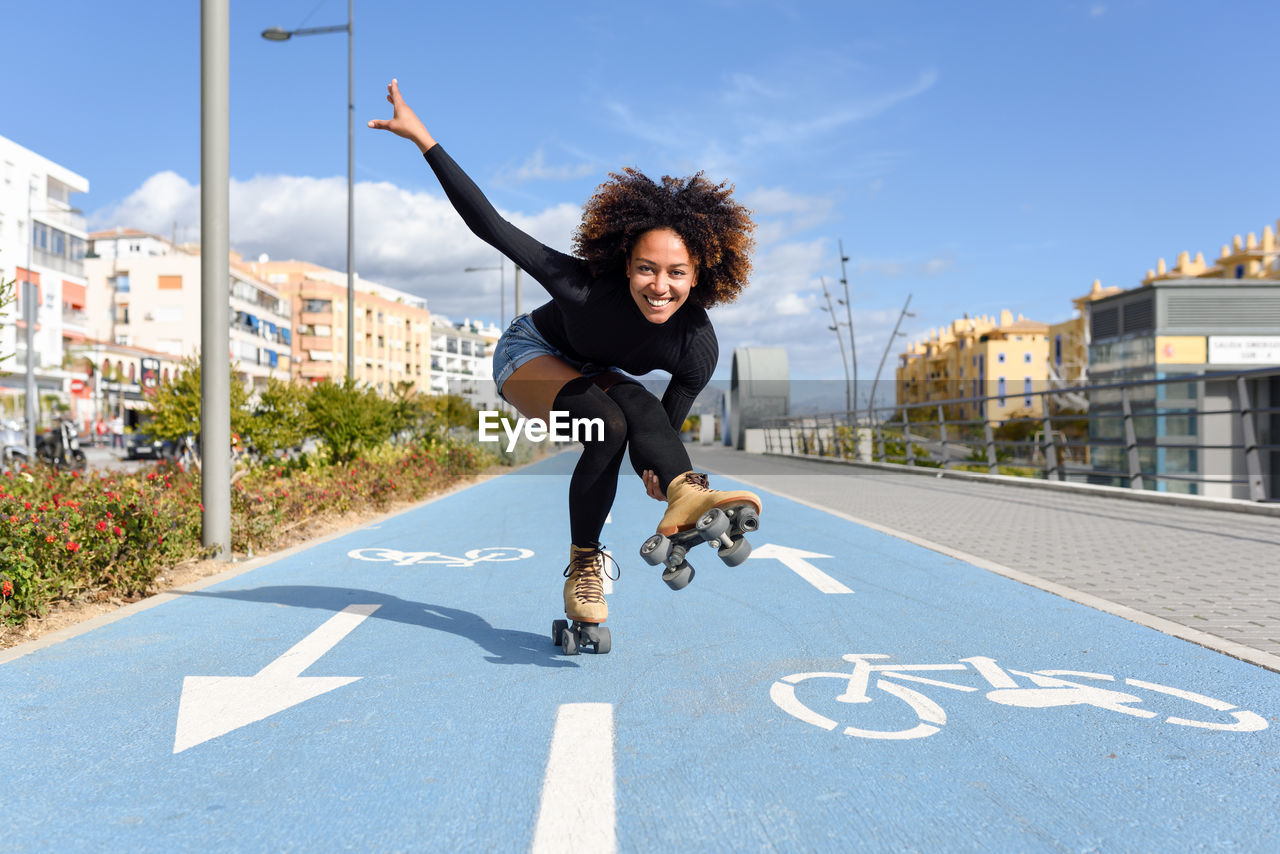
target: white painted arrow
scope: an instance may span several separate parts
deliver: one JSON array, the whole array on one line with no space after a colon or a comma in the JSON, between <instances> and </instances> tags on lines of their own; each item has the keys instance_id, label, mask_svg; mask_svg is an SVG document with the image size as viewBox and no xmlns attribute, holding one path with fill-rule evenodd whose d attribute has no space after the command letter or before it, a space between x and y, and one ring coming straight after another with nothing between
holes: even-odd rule
<instances>
[{"instance_id":1,"label":"white painted arrow","mask_svg":"<svg viewBox=\"0 0 1280 854\"><path fill-rule=\"evenodd\" d=\"M357 680L363 677L304 677L300 675L381 606L377 605L351 605L331 618L253 677L224 677L190 676L185 678L179 708L174 749L174 754L260 720Z\"/></svg>"},{"instance_id":2,"label":"white painted arrow","mask_svg":"<svg viewBox=\"0 0 1280 854\"><path fill-rule=\"evenodd\" d=\"M806 560L812 558L830 558L830 555L815 553L796 548L767 543L755 548L749 555L749 559L776 559L793 571L820 591L829 594L848 594L854 592L840 582L823 572Z\"/></svg>"}]
</instances>

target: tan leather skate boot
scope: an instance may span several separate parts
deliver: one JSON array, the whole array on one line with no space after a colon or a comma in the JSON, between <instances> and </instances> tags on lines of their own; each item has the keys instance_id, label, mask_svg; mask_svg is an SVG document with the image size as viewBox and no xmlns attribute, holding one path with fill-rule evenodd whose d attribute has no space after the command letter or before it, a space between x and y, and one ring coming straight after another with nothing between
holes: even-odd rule
<instances>
[{"instance_id":1,"label":"tan leather skate boot","mask_svg":"<svg viewBox=\"0 0 1280 854\"><path fill-rule=\"evenodd\" d=\"M566 579L563 593L566 616L571 620L589 623L603 623L607 619L608 609L603 593L604 556L602 547L582 548L575 545L571 547L571 560L564 572Z\"/></svg>"},{"instance_id":2,"label":"tan leather skate boot","mask_svg":"<svg viewBox=\"0 0 1280 854\"><path fill-rule=\"evenodd\" d=\"M690 471L677 476L666 488L668 507L657 528L658 533L669 536L693 529L701 517L712 508L733 505L750 504L758 514L762 510L760 498L754 493L744 490L722 491L709 488L707 475Z\"/></svg>"}]
</instances>

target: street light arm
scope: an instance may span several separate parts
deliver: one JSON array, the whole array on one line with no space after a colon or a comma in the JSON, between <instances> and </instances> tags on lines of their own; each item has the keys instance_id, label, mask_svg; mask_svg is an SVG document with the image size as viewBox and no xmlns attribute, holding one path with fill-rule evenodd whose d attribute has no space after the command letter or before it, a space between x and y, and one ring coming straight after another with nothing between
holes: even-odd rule
<instances>
[{"instance_id":1,"label":"street light arm","mask_svg":"<svg viewBox=\"0 0 1280 854\"><path fill-rule=\"evenodd\" d=\"M287 30L277 27L272 27L262 31L261 35L265 39L275 41L285 41L294 36L301 36L342 32L347 32L351 29L349 24L320 27L300 28L292 30Z\"/></svg>"}]
</instances>

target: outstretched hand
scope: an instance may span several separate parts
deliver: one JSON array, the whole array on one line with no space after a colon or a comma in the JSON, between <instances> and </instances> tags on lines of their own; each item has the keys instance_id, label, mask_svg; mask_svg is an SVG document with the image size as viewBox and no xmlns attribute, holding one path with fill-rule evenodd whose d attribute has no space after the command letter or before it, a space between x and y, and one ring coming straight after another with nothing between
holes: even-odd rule
<instances>
[{"instance_id":1,"label":"outstretched hand","mask_svg":"<svg viewBox=\"0 0 1280 854\"><path fill-rule=\"evenodd\" d=\"M436 143L415 113L405 102L400 93L397 80L393 79L387 88L387 101L393 106L393 115L391 119L379 119L371 120L367 123L370 128L386 130L414 142L424 153Z\"/></svg>"}]
</instances>

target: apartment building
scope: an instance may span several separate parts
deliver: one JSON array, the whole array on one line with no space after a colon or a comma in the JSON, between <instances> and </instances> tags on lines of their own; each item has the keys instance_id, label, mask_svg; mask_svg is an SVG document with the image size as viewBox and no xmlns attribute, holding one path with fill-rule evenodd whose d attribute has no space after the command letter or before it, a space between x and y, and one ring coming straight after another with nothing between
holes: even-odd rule
<instances>
[{"instance_id":1,"label":"apartment building","mask_svg":"<svg viewBox=\"0 0 1280 854\"><path fill-rule=\"evenodd\" d=\"M85 339L88 334L85 265L87 239L84 217L75 207L73 197L90 189L86 178L6 138L0 136L0 280L14 281L17 300L0 314L0 352L17 354L5 366L7 373L0 376L0 415L21 419L24 410L26 370L30 358L38 394L67 395L72 377L63 366L66 343ZM27 355L25 313L34 309L32 353ZM26 282L32 286L30 307L24 294Z\"/></svg>"},{"instance_id":2,"label":"apartment building","mask_svg":"<svg viewBox=\"0 0 1280 854\"><path fill-rule=\"evenodd\" d=\"M948 419L1003 421L1015 415L1037 414L1042 411L1040 399L1032 394L1046 389L1049 378L1049 325L1003 310L997 319L987 316L961 318L915 342L900 356L896 372L898 405L932 402L943 404ZM952 401L988 396L995 397L994 401L956 403Z\"/></svg>"},{"instance_id":3,"label":"apartment building","mask_svg":"<svg viewBox=\"0 0 1280 854\"><path fill-rule=\"evenodd\" d=\"M436 316L432 319L433 331L431 342L431 390L433 394L457 394L463 396L477 409L492 410L506 407L498 396L492 376L492 350L502 332L493 324L483 325L469 319L453 324L446 317Z\"/></svg>"},{"instance_id":4,"label":"apartment building","mask_svg":"<svg viewBox=\"0 0 1280 854\"><path fill-rule=\"evenodd\" d=\"M129 228L117 228L89 234L89 251L84 263L88 282L87 313L91 338L122 346L140 348L179 358L199 355L201 343L201 306L202 272L198 245L179 246L161 237ZM233 376L251 389L263 388L269 378L287 379L291 376L292 322L290 301L273 286L259 279L236 252L230 257L228 355L233 365Z\"/></svg>"},{"instance_id":5,"label":"apartment building","mask_svg":"<svg viewBox=\"0 0 1280 854\"><path fill-rule=\"evenodd\" d=\"M415 390L428 391L431 386L430 364L431 318L425 298L356 277L354 328L354 380L371 385L381 393L388 393L400 383L408 382ZM272 261L264 256L248 265L257 276L288 295L292 306L292 323L297 333L293 347L294 377L314 383L327 379L341 381L347 375L347 273L302 261Z\"/></svg>"}]
</instances>

